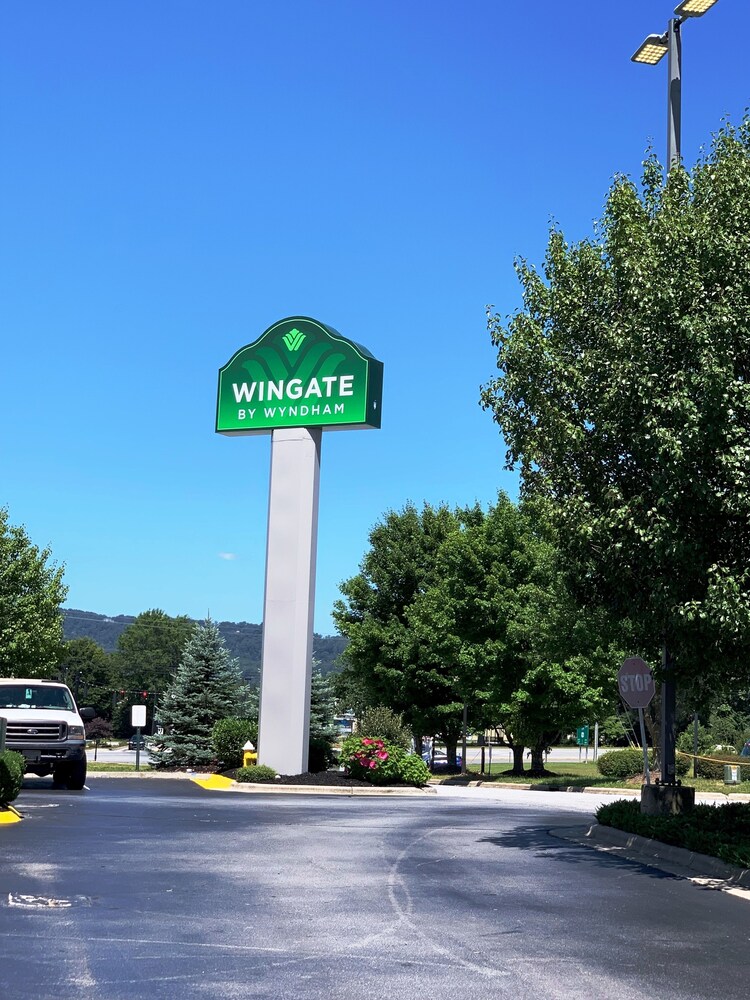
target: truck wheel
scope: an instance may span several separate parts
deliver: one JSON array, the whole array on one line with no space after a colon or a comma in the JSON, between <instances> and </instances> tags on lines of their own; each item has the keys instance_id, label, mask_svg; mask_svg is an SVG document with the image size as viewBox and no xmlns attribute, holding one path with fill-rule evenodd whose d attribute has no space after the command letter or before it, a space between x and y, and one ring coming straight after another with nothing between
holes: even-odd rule
<instances>
[{"instance_id":1,"label":"truck wheel","mask_svg":"<svg viewBox=\"0 0 750 1000\"><path fill-rule=\"evenodd\" d=\"M74 762L69 765L69 769L67 774L66 783L69 790L80 790L84 788L88 763L84 760Z\"/></svg>"}]
</instances>

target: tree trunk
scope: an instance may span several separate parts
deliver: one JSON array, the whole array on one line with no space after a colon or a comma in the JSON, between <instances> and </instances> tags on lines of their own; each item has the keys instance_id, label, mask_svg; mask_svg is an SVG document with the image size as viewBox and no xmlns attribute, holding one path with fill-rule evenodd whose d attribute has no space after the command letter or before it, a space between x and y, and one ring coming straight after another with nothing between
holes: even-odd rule
<instances>
[{"instance_id":1,"label":"tree trunk","mask_svg":"<svg viewBox=\"0 0 750 1000\"><path fill-rule=\"evenodd\" d=\"M525 747L522 745L513 745L511 748L513 755L513 765L511 773L514 775L522 775L525 773L523 760Z\"/></svg>"},{"instance_id":2,"label":"tree trunk","mask_svg":"<svg viewBox=\"0 0 750 1000\"><path fill-rule=\"evenodd\" d=\"M544 745L540 745L531 748L531 766L530 773L533 775L541 775L545 774L544 757Z\"/></svg>"},{"instance_id":3,"label":"tree trunk","mask_svg":"<svg viewBox=\"0 0 750 1000\"><path fill-rule=\"evenodd\" d=\"M457 748L458 740L455 738L445 740L446 752L446 763L447 767L457 768Z\"/></svg>"}]
</instances>

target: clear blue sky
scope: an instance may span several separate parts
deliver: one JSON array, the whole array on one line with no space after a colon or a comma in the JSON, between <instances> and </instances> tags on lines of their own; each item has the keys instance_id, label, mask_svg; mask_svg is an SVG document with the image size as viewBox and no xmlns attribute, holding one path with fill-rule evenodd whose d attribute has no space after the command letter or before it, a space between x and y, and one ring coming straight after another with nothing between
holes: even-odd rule
<instances>
[{"instance_id":1,"label":"clear blue sky","mask_svg":"<svg viewBox=\"0 0 750 1000\"><path fill-rule=\"evenodd\" d=\"M674 5L667 0L568 1L291 0L133 0L9 1L0 15L0 176L1 466L0 505L65 567L69 606L109 614L134 614L156 606L172 614L261 621L270 437L226 438L213 433L217 369L276 320L293 314L311 315L368 347L385 365L382 430L323 435L316 629L328 634L339 581L357 572L372 524L407 501L490 504L500 487L515 496L518 479L503 470L504 448L496 427L478 405L479 387L496 369L483 314L487 303L506 316L520 305L513 258L541 262L551 219L573 240L589 235L615 172L637 175L649 140L664 159L667 60L654 69L633 65L629 57L646 34L664 30ZM691 164L725 115L738 122L749 101L750 3L720 0L713 10L683 27L683 154Z\"/></svg>"}]
</instances>

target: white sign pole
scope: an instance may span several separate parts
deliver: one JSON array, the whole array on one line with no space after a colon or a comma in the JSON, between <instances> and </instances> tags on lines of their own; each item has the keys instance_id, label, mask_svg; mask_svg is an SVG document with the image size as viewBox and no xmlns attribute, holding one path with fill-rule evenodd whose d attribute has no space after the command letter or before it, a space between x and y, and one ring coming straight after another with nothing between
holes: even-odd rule
<instances>
[{"instance_id":1,"label":"white sign pole","mask_svg":"<svg viewBox=\"0 0 750 1000\"><path fill-rule=\"evenodd\" d=\"M650 785L650 772L648 758L648 749L646 739L644 716L643 708L638 708L641 738L643 752L645 781L647 785Z\"/></svg>"},{"instance_id":2,"label":"white sign pole","mask_svg":"<svg viewBox=\"0 0 750 1000\"><path fill-rule=\"evenodd\" d=\"M258 747L259 763L273 767L279 774L292 775L308 771L309 724L320 463L322 428L275 429L272 433L271 464L263 630L262 670Z\"/></svg>"}]
</instances>

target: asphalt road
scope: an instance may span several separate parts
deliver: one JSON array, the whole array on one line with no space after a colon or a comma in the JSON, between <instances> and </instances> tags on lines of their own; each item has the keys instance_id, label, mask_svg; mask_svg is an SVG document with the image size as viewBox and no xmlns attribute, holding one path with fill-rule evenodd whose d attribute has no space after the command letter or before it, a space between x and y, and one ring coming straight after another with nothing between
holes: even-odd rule
<instances>
[{"instance_id":1,"label":"asphalt road","mask_svg":"<svg viewBox=\"0 0 750 1000\"><path fill-rule=\"evenodd\" d=\"M588 820L596 800L582 795L510 792L471 796L471 790L417 798L315 797L204 791L188 780L92 778L84 793L52 789L50 781L28 779L17 804L26 817L22 823L0 827L0 991L5 1000L129 1000L133 998L266 998L300 1000L454 1000L465 997L522 1000L594 997L610 1000L746 1000L750 904L743 899L557 839L547 830Z\"/></svg>"}]
</instances>

